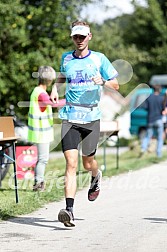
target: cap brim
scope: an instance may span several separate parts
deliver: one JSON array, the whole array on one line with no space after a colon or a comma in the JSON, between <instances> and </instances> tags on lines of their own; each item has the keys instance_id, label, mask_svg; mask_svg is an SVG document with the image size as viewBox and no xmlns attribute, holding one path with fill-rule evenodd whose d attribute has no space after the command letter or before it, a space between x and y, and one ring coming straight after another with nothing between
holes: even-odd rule
<instances>
[{"instance_id":1,"label":"cap brim","mask_svg":"<svg viewBox=\"0 0 167 252\"><path fill-rule=\"evenodd\" d=\"M88 34L89 33L79 32L73 32L72 31L71 36L77 35L80 35L87 36Z\"/></svg>"},{"instance_id":2,"label":"cap brim","mask_svg":"<svg viewBox=\"0 0 167 252\"><path fill-rule=\"evenodd\" d=\"M86 36L90 33L90 28L86 26L75 26L72 28L71 35L71 36L78 35L76 34Z\"/></svg>"}]
</instances>

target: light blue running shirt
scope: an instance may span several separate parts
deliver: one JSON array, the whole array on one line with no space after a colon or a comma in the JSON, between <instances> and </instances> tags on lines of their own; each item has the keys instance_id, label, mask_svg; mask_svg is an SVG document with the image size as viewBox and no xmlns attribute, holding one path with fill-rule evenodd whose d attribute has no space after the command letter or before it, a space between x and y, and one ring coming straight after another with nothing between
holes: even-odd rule
<instances>
[{"instance_id":1,"label":"light blue running shirt","mask_svg":"<svg viewBox=\"0 0 167 252\"><path fill-rule=\"evenodd\" d=\"M62 59L60 71L66 78L66 104L63 108L59 110L59 118L68 120L69 121L83 124L91 122L100 119L101 115L100 110L98 104L100 100L101 90L101 86L96 84L92 81L92 77L94 77L100 74L104 80L110 80L115 78L118 74L114 67L104 54L97 52L93 51L89 51L88 55L82 58L79 58L74 55L74 51L70 51L62 55Z\"/></svg>"}]
</instances>

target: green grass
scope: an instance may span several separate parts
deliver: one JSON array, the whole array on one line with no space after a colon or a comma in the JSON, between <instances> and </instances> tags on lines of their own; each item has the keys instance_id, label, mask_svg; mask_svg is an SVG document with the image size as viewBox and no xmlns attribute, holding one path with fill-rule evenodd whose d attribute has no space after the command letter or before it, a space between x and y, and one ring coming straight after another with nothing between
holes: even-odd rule
<instances>
[{"instance_id":1,"label":"green grass","mask_svg":"<svg viewBox=\"0 0 167 252\"><path fill-rule=\"evenodd\" d=\"M65 162L64 158L54 159L50 160L45 173L46 185L46 192L33 192L32 189L33 181L27 180L18 180L18 184L19 188L18 190L19 202L17 205L15 202L15 192L12 186L14 185L14 181L12 177L12 168L11 166L10 171L2 182L2 186L0 189L0 197L1 201L0 208L0 220L5 220L11 217L17 217L15 216L26 214L38 209L43 206L47 203L61 200L64 196L64 190L63 186L64 182L63 178L65 169ZM121 154L119 158L119 169L116 169L116 159L115 155L106 155L106 169L103 173L103 176L107 176L110 177L122 173L127 172L130 170L135 170L146 167L155 163L160 162L166 160L166 151L164 151L162 159L157 159L154 152L148 154L141 158L139 158L139 150L137 146L134 150L130 150L125 153ZM82 165L80 165L80 171L78 171L78 189L82 189L84 187L88 185L90 177L88 173L84 171ZM103 164L103 156L96 157L100 168Z\"/></svg>"}]
</instances>

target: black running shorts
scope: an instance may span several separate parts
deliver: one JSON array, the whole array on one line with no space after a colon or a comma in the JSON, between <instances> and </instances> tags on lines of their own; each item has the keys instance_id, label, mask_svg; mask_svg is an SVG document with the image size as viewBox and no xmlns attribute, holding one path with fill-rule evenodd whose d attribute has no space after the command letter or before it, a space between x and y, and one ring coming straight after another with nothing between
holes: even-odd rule
<instances>
[{"instance_id":1,"label":"black running shorts","mask_svg":"<svg viewBox=\"0 0 167 252\"><path fill-rule=\"evenodd\" d=\"M100 132L100 120L97 120L87 124L80 124L68 122L67 120L63 120L62 125L62 130L61 134L62 140L62 148L63 152L73 149L77 149L79 148L79 144L81 141L82 151L82 155L87 156L91 156L95 154L96 152L97 145L99 140Z\"/></svg>"}]
</instances>

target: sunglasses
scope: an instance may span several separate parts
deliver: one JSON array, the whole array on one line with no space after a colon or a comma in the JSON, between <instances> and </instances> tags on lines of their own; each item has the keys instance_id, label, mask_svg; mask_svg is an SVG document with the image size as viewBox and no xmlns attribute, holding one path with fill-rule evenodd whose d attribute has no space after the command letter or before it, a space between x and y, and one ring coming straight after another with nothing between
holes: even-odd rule
<instances>
[{"instance_id":1,"label":"sunglasses","mask_svg":"<svg viewBox=\"0 0 167 252\"><path fill-rule=\"evenodd\" d=\"M75 40L80 39L78 40L83 40L88 36L80 35L74 35L73 38Z\"/></svg>"}]
</instances>

